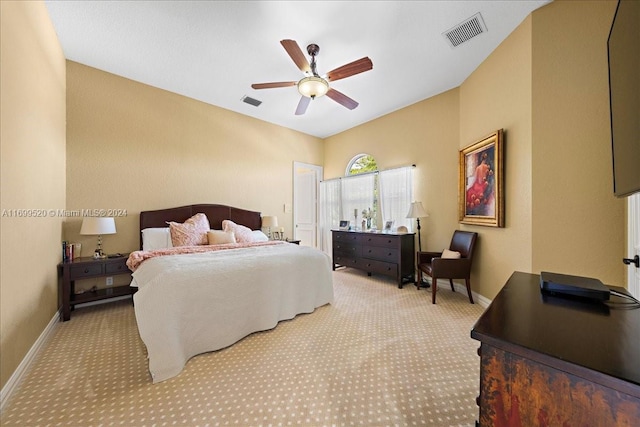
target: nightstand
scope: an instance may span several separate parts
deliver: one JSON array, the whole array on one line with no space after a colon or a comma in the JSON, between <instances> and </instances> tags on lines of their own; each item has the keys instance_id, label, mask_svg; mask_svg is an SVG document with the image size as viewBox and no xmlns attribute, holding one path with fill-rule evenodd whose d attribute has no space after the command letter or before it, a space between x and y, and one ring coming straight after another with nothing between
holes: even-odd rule
<instances>
[{"instance_id":1,"label":"nightstand","mask_svg":"<svg viewBox=\"0 0 640 427\"><path fill-rule=\"evenodd\" d=\"M78 294L75 293L75 280L129 274L132 274L126 264L129 255L124 255L119 257L100 259L96 259L89 257L76 258L76 259L58 264L59 290L58 292L59 308L61 308L60 317L62 321L66 321L70 319L71 311L74 305L100 300L133 294L137 289L129 286L112 286L94 291L88 291Z\"/></svg>"}]
</instances>

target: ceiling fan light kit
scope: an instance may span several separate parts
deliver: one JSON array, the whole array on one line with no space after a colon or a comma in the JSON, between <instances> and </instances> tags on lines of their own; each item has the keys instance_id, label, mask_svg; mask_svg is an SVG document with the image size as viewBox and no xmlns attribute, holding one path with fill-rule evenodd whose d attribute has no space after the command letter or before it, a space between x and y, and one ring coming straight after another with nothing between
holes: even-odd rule
<instances>
[{"instance_id":1,"label":"ceiling fan light kit","mask_svg":"<svg viewBox=\"0 0 640 427\"><path fill-rule=\"evenodd\" d=\"M302 79L298 82L298 90L301 95L314 99L317 97L320 97L326 94L329 89L329 85L328 82L320 77L314 76L310 76Z\"/></svg>"},{"instance_id":2,"label":"ceiling fan light kit","mask_svg":"<svg viewBox=\"0 0 640 427\"><path fill-rule=\"evenodd\" d=\"M311 100L324 95L348 109L353 110L359 105L357 102L340 92L329 87L329 81L338 80L371 70L373 66L372 62L367 56L327 72L325 79L317 73L315 58L320 49L318 45L314 44L307 45L307 51L311 58L311 63L307 60L296 41L284 39L280 42L298 68L304 73L313 75L308 75L297 82L276 82L251 84L252 89L265 89L297 86L299 92L302 96L295 111L296 116L304 114Z\"/></svg>"}]
</instances>

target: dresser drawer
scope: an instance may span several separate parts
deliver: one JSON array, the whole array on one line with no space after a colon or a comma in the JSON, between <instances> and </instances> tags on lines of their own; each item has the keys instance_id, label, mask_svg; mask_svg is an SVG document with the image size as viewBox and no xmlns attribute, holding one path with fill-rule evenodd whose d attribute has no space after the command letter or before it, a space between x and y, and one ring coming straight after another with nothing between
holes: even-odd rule
<instances>
[{"instance_id":1,"label":"dresser drawer","mask_svg":"<svg viewBox=\"0 0 640 427\"><path fill-rule=\"evenodd\" d=\"M361 243L364 245L374 246L389 247L397 247L399 239L395 236L375 235L361 235Z\"/></svg>"},{"instance_id":2,"label":"dresser drawer","mask_svg":"<svg viewBox=\"0 0 640 427\"><path fill-rule=\"evenodd\" d=\"M348 267L355 267L359 265L360 265L360 263L358 259L352 256L336 254L334 254L333 261L334 264L337 264Z\"/></svg>"},{"instance_id":3,"label":"dresser drawer","mask_svg":"<svg viewBox=\"0 0 640 427\"><path fill-rule=\"evenodd\" d=\"M88 277L102 274L102 264L92 263L90 264L74 266L70 268L70 274L72 279L84 277Z\"/></svg>"},{"instance_id":4,"label":"dresser drawer","mask_svg":"<svg viewBox=\"0 0 640 427\"><path fill-rule=\"evenodd\" d=\"M349 242L333 242L333 253L335 254L355 257L360 255L361 247Z\"/></svg>"},{"instance_id":5,"label":"dresser drawer","mask_svg":"<svg viewBox=\"0 0 640 427\"><path fill-rule=\"evenodd\" d=\"M334 244L338 242L343 242L345 243L350 242L354 243L354 244L359 242L360 236L359 234L352 232L333 232L333 240Z\"/></svg>"},{"instance_id":6,"label":"dresser drawer","mask_svg":"<svg viewBox=\"0 0 640 427\"><path fill-rule=\"evenodd\" d=\"M108 273L118 274L130 272L126 264L126 260L123 259L116 262L107 263L105 266L105 272Z\"/></svg>"},{"instance_id":7,"label":"dresser drawer","mask_svg":"<svg viewBox=\"0 0 640 427\"><path fill-rule=\"evenodd\" d=\"M386 275L391 276L396 276L398 271L398 267L396 263L391 263L370 259L361 259L359 261L358 268L362 269L370 273L377 273Z\"/></svg>"},{"instance_id":8,"label":"dresser drawer","mask_svg":"<svg viewBox=\"0 0 640 427\"><path fill-rule=\"evenodd\" d=\"M394 248L390 248L375 246L363 246L362 251L362 257L374 259L388 262L397 263L399 258L399 251Z\"/></svg>"}]
</instances>

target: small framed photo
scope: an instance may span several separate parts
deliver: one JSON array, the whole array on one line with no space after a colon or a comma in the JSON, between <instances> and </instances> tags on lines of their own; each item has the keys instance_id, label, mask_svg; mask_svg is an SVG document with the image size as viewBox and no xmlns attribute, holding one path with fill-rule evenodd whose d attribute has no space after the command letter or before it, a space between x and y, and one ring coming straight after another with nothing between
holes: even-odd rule
<instances>
[{"instance_id":1,"label":"small framed photo","mask_svg":"<svg viewBox=\"0 0 640 427\"><path fill-rule=\"evenodd\" d=\"M349 230L350 222L349 220L341 220L339 224L340 231L341 230Z\"/></svg>"},{"instance_id":2,"label":"small framed photo","mask_svg":"<svg viewBox=\"0 0 640 427\"><path fill-rule=\"evenodd\" d=\"M394 224L394 222L393 220L389 220L385 222L384 231L391 231Z\"/></svg>"}]
</instances>

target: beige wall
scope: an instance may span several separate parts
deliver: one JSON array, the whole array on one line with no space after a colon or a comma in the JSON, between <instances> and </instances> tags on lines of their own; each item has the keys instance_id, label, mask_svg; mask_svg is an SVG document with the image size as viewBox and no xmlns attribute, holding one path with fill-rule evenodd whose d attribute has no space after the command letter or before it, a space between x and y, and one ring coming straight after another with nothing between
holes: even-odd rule
<instances>
[{"instance_id":1,"label":"beige wall","mask_svg":"<svg viewBox=\"0 0 640 427\"><path fill-rule=\"evenodd\" d=\"M532 89L533 145L532 228L533 270L560 271L599 278L607 283L623 286L626 269L621 261L625 253L625 200L613 197L608 85L607 48L606 43L616 6L614 1L557 1L533 13L533 58Z\"/></svg>"},{"instance_id":2,"label":"beige wall","mask_svg":"<svg viewBox=\"0 0 640 427\"><path fill-rule=\"evenodd\" d=\"M459 103L459 89L453 89L329 138L325 139L325 179L335 178L344 175L349 162L355 155L365 152L372 155L376 160L380 169L384 169L415 164L414 177L415 182L414 199L421 202L430 216L421 220L421 235L423 250L441 250L448 246L452 232L457 226L457 182Z\"/></svg>"},{"instance_id":3,"label":"beige wall","mask_svg":"<svg viewBox=\"0 0 640 427\"><path fill-rule=\"evenodd\" d=\"M117 235L103 236L103 248L107 253L132 251L139 248L139 211L198 203L214 203L227 204L261 212L265 215L276 215L287 236L292 238L292 216L283 209L285 203L292 203L293 161L321 165L323 160L323 145L320 139L277 126L73 62L67 61L67 208L71 210L90 209L125 209L128 215L116 218ZM83 243L83 256L91 256L97 239L79 235L81 219L69 218L65 225L65 237L71 241Z\"/></svg>"},{"instance_id":4,"label":"beige wall","mask_svg":"<svg viewBox=\"0 0 640 427\"><path fill-rule=\"evenodd\" d=\"M531 182L532 178L531 149L532 144L531 129L531 18L529 17L486 59L460 87L460 134L459 149L469 145L498 129L504 129L505 227L501 228L465 225L459 228L479 233L477 258L474 262L472 284L475 290L487 298L493 298L505 282L514 271L532 272L531 224L532 218Z\"/></svg>"},{"instance_id":5,"label":"beige wall","mask_svg":"<svg viewBox=\"0 0 640 427\"><path fill-rule=\"evenodd\" d=\"M608 110L606 41L615 6L613 1L556 1L532 13L458 88L327 139L325 153L325 178L343 175L348 162L354 155L364 152L371 154L378 160L382 169L415 162L418 187L415 199L423 201L431 216L423 222L423 245L430 250L439 250L447 244L455 228L477 231L480 235L478 257L472 276L473 290L488 298L493 298L513 271L537 272L544 270L597 277L610 284L625 285L624 268L621 262L625 246L625 202L612 196L610 145ZM501 128L505 130L505 228L459 225L457 221L457 180L458 150Z\"/></svg>"},{"instance_id":6,"label":"beige wall","mask_svg":"<svg viewBox=\"0 0 640 427\"><path fill-rule=\"evenodd\" d=\"M10 216L18 209L64 209L65 203L65 59L43 2L11 2L1 1L0 6L1 25L0 90L0 172L0 203L2 211L0 241L0 354L0 388L4 386L57 310L57 277L56 266L61 257L61 218L51 215L33 218Z\"/></svg>"}]
</instances>

